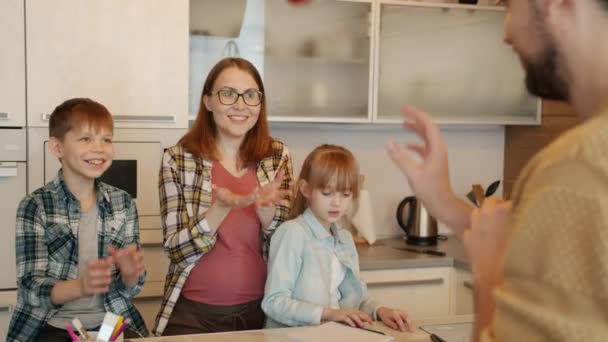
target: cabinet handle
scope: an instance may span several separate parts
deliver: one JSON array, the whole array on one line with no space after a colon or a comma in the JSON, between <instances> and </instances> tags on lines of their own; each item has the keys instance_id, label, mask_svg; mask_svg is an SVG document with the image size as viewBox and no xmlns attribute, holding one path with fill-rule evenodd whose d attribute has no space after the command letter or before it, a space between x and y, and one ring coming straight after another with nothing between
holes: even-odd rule
<instances>
[{"instance_id":1,"label":"cabinet handle","mask_svg":"<svg viewBox=\"0 0 608 342\"><path fill-rule=\"evenodd\" d=\"M472 282L470 281L464 281L463 284L464 287L473 290L474 286Z\"/></svg>"},{"instance_id":2,"label":"cabinet handle","mask_svg":"<svg viewBox=\"0 0 608 342\"><path fill-rule=\"evenodd\" d=\"M164 115L148 116L126 115L113 115L113 120L119 122L151 122L172 123L176 123L176 115Z\"/></svg>"},{"instance_id":3,"label":"cabinet handle","mask_svg":"<svg viewBox=\"0 0 608 342\"><path fill-rule=\"evenodd\" d=\"M7 312L7 313L11 313L13 310L13 305L4 305L0 306L0 313Z\"/></svg>"},{"instance_id":4,"label":"cabinet handle","mask_svg":"<svg viewBox=\"0 0 608 342\"><path fill-rule=\"evenodd\" d=\"M444 278L431 278L429 279L423 279L407 280L385 281L377 281L367 282L367 285L394 286L406 286L425 285L429 285L444 284Z\"/></svg>"},{"instance_id":5,"label":"cabinet handle","mask_svg":"<svg viewBox=\"0 0 608 342\"><path fill-rule=\"evenodd\" d=\"M10 118L9 114L4 112L0 112L0 120L9 120Z\"/></svg>"},{"instance_id":6,"label":"cabinet handle","mask_svg":"<svg viewBox=\"0 0 608 342\"><path fill-rule=\"evenodd\" d=\"M145 116L133 115L113 115L112 117L115 122L147 122L170 123L176 123L176 115L149 115ZM46 113L42 115L42 121L50 121L50 114Z\"/></svg>"}]
</instances>

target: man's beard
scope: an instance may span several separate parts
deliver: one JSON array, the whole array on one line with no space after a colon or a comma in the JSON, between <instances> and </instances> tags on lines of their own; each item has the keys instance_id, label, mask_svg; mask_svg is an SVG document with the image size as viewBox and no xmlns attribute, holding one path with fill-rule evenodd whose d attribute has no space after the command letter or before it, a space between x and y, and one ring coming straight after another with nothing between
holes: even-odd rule
<instances>
[{"instance_id":1,"label":"man's beard","mask_svg":"<svg viewBox=\"0 0 608 342\"><path fill-rule=\"evenodd\" d=\"M544 99L564 101L568 101L570 96L567 83L559 72L558 63L558 53L548 36L546 36L546 47L540 59L536 61L523 60L524 67L526 72L526 85L529 92Z\"/></svg>"}]
</instances>

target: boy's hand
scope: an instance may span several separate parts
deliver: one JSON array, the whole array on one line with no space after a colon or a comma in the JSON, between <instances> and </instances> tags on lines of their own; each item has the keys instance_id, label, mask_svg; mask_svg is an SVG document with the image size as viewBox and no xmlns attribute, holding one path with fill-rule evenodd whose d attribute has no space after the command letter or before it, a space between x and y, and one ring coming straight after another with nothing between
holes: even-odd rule
<instances>
[{"instance_id":1,"label":"boy's hand","mask_svg":"<svg viewBox=\"0 0 608 342\"><path fill-rule=\"evenodd\" d=\"M108 251L110 255L115 261L116 264L120 271L121 276L126 285L132 287L136 285L139 278L145 271L145 268L143 260L143 251L137 247L137 244L133 243L126 248L118 250L112 245L108 246Z\"/></svg>"},{"instance_id":2,"label":"boy's hand","mask_svg":"<svg viewBox=\"0 0 608 342\"><path fill-rule=\"evenodd\" d=\"M105 259L99 259L87 262L85 268L82 270L79 278L81 297L99 294L103 294L109 291L109 289L112 279L112 272L113 258L112 257Z\"/></svg>"},{"instance_id":3,"label":"boy's hand","mask_svg":"<svg viewBox=\"0 0 608 342\"><path fill-rule=\"evenodd\" d=\"M385 307L379 307L376 311L378 318L386 325L392 329L402 331L402 332L407 331L412 332L413 330L411 321L406 313L402 311L397 309L393 309Z\"/></svg>"},{"instance_id":4,"label":"boy's hand","mask_svg":"<svg viewBox=\"0 0 608 342\"><path fill-rule=\"evenodd\" d=\"M337 309L328 308L324 308L322 314L321 321L331 321L344 323L349 325L353 327L364 327L366 322L370 324L373 324L371 317L367 314L359 310L347 308Z\"/></svg>"}]
</instances>

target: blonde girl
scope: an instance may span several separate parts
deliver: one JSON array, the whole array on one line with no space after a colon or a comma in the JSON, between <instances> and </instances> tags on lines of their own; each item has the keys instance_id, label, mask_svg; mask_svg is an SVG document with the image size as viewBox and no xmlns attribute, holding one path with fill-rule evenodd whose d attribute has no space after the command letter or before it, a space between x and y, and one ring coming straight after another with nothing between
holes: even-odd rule
<instances>
[{"instance_id":1,"label":"blonde girl","mask_svg":"<svg viewBox=\"0 0 608 342\"><path fill-rule=\"evenodd\" d=\"M372 323L372 319L379 319L389 327L403 331L410 330L411 324L405 312L378 305L368 297L366 286L359 276L358 257L351 233L337 224L343 216L353 211L359 195L359 169L353 154L343 147L332 145L322 145L313 150L304 161L296 187L296 193L289 219L278 228L271 242L269 258L268 275L262 307L267 317L266 328L314 325L329 321L340 322L359 327Z\"/></svg>"}]
</instances>

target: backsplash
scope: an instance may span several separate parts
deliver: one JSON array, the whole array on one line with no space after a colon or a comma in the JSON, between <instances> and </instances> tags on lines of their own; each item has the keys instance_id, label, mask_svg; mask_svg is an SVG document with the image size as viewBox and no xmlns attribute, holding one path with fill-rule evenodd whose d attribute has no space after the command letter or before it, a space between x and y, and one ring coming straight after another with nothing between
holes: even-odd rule
<instances>
[{"instance_id":1,"label":"backsplash","mask_svg":"<svg viewBox=\"0 0 608 342\"><path fill-rule=\"evenodd\" d=\"M405 178L389 158L385 151L384 146L389 139L394 138L401 142L414 140L413 134L405 132L395 125L388 126L316 124L308 123L271 123L271 132L273 136L282 140L288 145L293 159L294 173L297 177L304 158L316 146L323 143L331 143L345 146L354 153L359 162L361 171L366 177L365 188L370 192L373 205L376 234L380 237L403 235L395 217L397 206L403 198L412 194ZM449 127L442 129L449 151L449 159L452 185L457 195L464 199L472 184L479 183L485 186L498 179L503 180L504 127L492 126L494 127ZM441 225L440 232L449 233L447 229ZM502 188L498 188L497 194L502 194Z\"/></svg>"}]
</instances>

